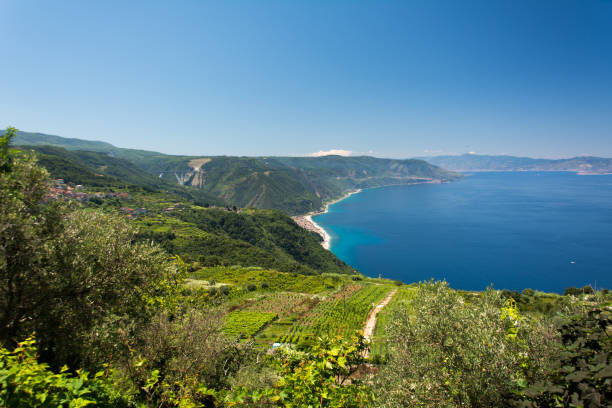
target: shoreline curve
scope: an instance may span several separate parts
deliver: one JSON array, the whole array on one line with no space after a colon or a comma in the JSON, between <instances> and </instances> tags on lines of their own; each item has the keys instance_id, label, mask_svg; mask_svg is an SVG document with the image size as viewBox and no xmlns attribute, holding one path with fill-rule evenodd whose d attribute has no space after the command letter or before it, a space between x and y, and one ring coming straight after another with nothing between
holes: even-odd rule
<instances>
[{"instance_id":1,"label":"shoreline curve","mask_svg":"<svg viewBox=\"0 0 612 408\"><path fill-rule=\"evenodd\" d=\"M331 235L319 224L314 221L311 217L327 213L330 206L339 202L349 197L362 191L360 188L356 190L353 190L345 194L341 197L325 203L323 210L316 211L312 211L304 215L292 217L295 222L302 227L310 231L315 232L323 238L321 244L325 249L330 250L331 244Z\"/></svg>"}]
</instances>

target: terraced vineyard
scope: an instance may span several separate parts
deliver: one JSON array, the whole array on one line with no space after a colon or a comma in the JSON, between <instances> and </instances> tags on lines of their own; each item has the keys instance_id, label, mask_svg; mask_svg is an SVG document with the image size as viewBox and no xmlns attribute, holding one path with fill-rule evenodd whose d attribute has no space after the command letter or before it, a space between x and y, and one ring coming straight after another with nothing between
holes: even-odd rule
<instances>
[{"instance_id":1,"label":"terraced vineyard","mask_svg":"<svg viewBox=\"0 0 612 408\"><path fill-rule=\"evenodd\" d=\"M339 296L331 296L319 303L308 313L288 327L286 332L278 337L277 341L283 343L298 343L309 340L315 337L326 335L349 335L361 329L364 322L371 308L383 299L392 289L392 285L385 285L365 284L355 291L354 285L346 291L341 291ZM352 293L345 297L341 295L347 291Z\"/></svg>"},{"instance_id":2,"label":"terraced vineyard","mask_svg":"<svg viewBox=\"0 0 612 408\"><path fill-rule=\"evenodd\" d=\"M224 328L224 332L231 337L251 337L259 331L268 323L278 316L274 313L254 312L240 311L236 311L231 313L227 316Z\"/></svg>"},{"instance_id":3,"label":"terraced vineyard","mask_svg":"<svg viewBox=\"0 0 612 408\"><path fill-rule=\"evenodd\" d=\"M373 340L371 346L371 356L384 356L386 351L386 333L387 325L396 310L400 308L410 308L410 303L416 293L416 288L412 286L401 286L388 304L377 314L377 322Z\"/></svg>"},{"instance_id":4,"label":"terraced vineyard","mask_svg":"<svg viewBox=\"0 0 612 408\"><path fill-rule=\"evenodd\" d=\"M318 298L304 294L287 292L279 292L264 295L248 303L242 310L247 311L276 313L279 319L292 318L299 318L308 312L319 302Z\"/></svg>"}]
</instances>

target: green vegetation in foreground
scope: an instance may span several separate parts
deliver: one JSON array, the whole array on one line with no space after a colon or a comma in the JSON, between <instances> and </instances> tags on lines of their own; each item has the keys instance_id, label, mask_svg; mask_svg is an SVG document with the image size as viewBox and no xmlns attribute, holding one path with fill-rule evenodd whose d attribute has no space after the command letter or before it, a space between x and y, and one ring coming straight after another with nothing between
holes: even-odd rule
<instances>
[{"instance_id":1,"label":"green vegetation in foreground","mask_svg":"<svg viewBox=\"0 0 612 408\"><path fill-rule=\"evenodd\" d=\"M102 200L95 208L84 208L73 201L43 200L48 190L48 175L29 153L16 152L9 147L13 129L0 143L0 405L12 407L190 407L331 407L335 408L394 407L608 407L612 398L612 296L606 291L569 288L566 295L550 295L527 289L520 293L504 291L467 292L451 290L445 282L426 282L398 288L397 296L382 313L375 341L384 345L385 359L370 360L378 366L373 371L363 364L368 345L360 335L351 336L372 306L395 287L392 282L344 274L299 275L254 267L203 267L171 257L162 247L138 236L137 224L112 211L113 201ZM151 200L151 212L162 205L159 195L130 197L135 200ZM267 356L268 345L279 338L291 336L290 343L283 344ZM176 222L197 224L180 217L172 217Z\"/></svg>"},{"instance_id":2,"label":"green vegetation in foreground","mask_svg":"<svg viewBox=\"0 0 612 408\"><path fill-rule=\"evenodd\" d=\"M378 313L374 336L371 346L371 355L374 361L379 361L386 358L387 350L387 334L394 315L401 310L411 311L411 303L418 290L417 285L412 284L410 285L403 285L398 287L397 291L389 303Z\"/></svg>"}]
</instances>

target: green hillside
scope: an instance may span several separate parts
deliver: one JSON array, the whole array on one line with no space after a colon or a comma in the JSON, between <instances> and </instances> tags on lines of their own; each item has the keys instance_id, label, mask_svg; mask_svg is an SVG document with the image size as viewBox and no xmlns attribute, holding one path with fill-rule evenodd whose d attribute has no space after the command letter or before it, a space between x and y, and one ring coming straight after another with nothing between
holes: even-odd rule
<instances>
[{"instance_id":1,"label":"green hillside","mask_svg":"<svg viewBox=\"0 0 612 408\"><path fill-rule=\"evenodd\" d=\"M365 156L355 157L328 156L322 157L241 157L219 156L178 156L138 150L118 148L107 143L68 139L36 133L19 132L14 143L24 145L39 145L48 144L75 151L90 150L116 158L128 160L136 167L169 184L177 184L195 187L232 205L244 208L280 209L291 215L301 214L320 209L326 201L337 198L351 190L391 185L424 182L443 182L455 180L461 176L420 160L401 160L383 159ZM118 177L125 178L129 174L121 173ZM80 152L74 154L88 156ZM134 166L130 171L136 171Z\"/></svg>"},{"instance_id":2,"label":"green hillside","mask_svg":"<svg viewBox=\"0 0 612 408\"><path fill-rule=\"evenodd\" d=\"M141 231L140 236L141 240L152 240L160 244L171 254L178 254L188 263L202 266L235 265L264 267L286 272L293 272L308 275L327 273L354 274L354 270L322 247L318 236L300 227L290 218L279 210L244 210L237 212L224 209L206 208L186 204L181 208L166 212L156 210L154 204L143 204L152 211L145 217L139 218L137 222Z\"/></svg>"},{"instance_id":3,"label":"green hillside","mask_svg":"<svg viewBox=\"0 0 612 408\"><path fill-rule=\"evenodd\" d=\"M147 213L139 215L135 221L140 227L139 240L159 242L170 254L181 256L186 262L204 265L236 265L266 267L281 271L312 275L323 273L355 273L352 268L321 247L319 236L303 229L280 210L227 210L223 201L198 188L167 183L137 167L130 162L97 152L71 151L51 146L36 146L31 148L36 154L41 165L47 169L53 178L61 178L70 185L82 184L84 191L129 191L129 198L93 199L83 205L118 213L120 208L143 208ZM173 207L177 202L182 204L177 208Z\"/></svg>"},{"instance_id":4,"label":"green hillside","mask_svg":"<svg viewBox=\"0 0 612 408\"><path fill-rule=\"evenodd\" d=\"M40 163L55 178L62 178L66 183L83 185L85 191L111 190L129 192L129 198L93 200L84 204L116 213L120 207L146 208L146 215L139 216L137 220L141 230L139 239L157 241L171 254L179 255L187 262L196 262L206 265L230 265L257 266L310 275L322 273L355 273L352 268L321 247L319 236L301 228L283 212L276 210L254 210L232 211L223 208L224 202L197 188L168 183L153 176L127 161L96 152L71 151L51 146L37 146L32 148L36 153ZM221 208L206 208L194 204L221 205ZM172 208L176 202L182 203L180 208Z\"/></svg>"},{"instance_id":5,"label":"green hillside","mask_svg":"<svg viewBox=\"0 0 612 408\"><path fill-rule=\"evenodd\" d=\"M347 192L355 189L430 181L450 181L461 177L456 173L449 172L420 160L402 160L380 159L366 156L354 157L329 156L316 158L303 157L226 157L153 156L134 162L151 173L158 173L168 181L179 177L185 184L197 186L232 203L242 207L267 208L278 208L290 214L300 214L320 209L325 201L340 197ZM200 160L206 160L205 164L199 165Z\"/></svg>"},{"instance_id":6,"label":"green hillside","mask_svg":"<svg viewBox=\"0 0 612 408\"><path fill-rule=\"evenodd\" d=\"M200 189L166 182L158 177L153 176L127 160L112 157L105 153L73 150L68 150L58 147L41 145L39 146L24 146L24 150L31 150L35 152L41 165L47 169L53 178L62 178L68 183L84 185L90 187L102 187L126 189L148 192L163 192L175 196L179 199L192 200L200 204L219 205L226 205L223 200Z\"/></svg>"},{"instance_id":7,"label":"green hillside","mask_svg":"<svg viewBox=\"0 0 612 408\"><path fill-rule=\"evenodd\" d=\"M97 152L106 153L112 156L129 160L134 160L150 156L160 155L162 153L158 153L144 150L120 148L106 142L85 140L76 138L66 138L59 136L33 132L18 131L13 143L16 145L26 145L37 146L42 145L60 147L69 150L75 150Z\"/></svg>"}]
</instances>

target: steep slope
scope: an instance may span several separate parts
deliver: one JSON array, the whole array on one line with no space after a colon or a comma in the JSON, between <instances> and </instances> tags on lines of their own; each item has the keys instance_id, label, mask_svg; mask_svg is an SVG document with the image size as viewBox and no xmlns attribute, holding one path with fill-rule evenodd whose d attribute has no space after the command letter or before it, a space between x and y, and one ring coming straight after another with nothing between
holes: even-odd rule
<instances>
[{"instance_id":1,"label":"steep slope","mask_svg":"<svg viewBox=\"0 0 612 408\"><path fill-rule=\"evenodd\" d=\"M157 172L167 180L176 179L185 184L196 185L206 191L241 207L266 208L278 208L290 214L299 214L319 209L325 201L338 197L350 190L388 185L438 181L453 181L461 176L420 160L400 160L382 159L364 156L360 157L329 156L316 158L304 157L203 157L199 158L174 156L166 157L158 156L139 161L140 165L150 172Z\"/></svg>"},{"instance_id":2,"label":"steep slope","mask_svg":"<svg viewBox=\"0 0 612 408\"><path fill-rule=\"evenodd\" d=\"M323 157L275 157L175 156L146 151L118 148L107 143L66 139L56 136L19 132L16 144L32 143L37 144L49 143L72 150L93 168L102 168L105 162L101 157L129 160L135 166L130 170L103 174L129 180L131 170L136 174L136 166L165 183L196 187L206 194L242 208L279 209L293 215L320 209L325 201L339 197L351 190L389 185L425 182L442 182L455 180L461 176L420 160L392 160L364 156L356 157L329 156ZM93 150L98 156L93 156L78 149Z\"/></svg>"},{"instance_id":3,"label":"steep slope","mask_svg":"<svg viewBox=\"0 0 612 408\"><path fill-rule=\"evenodd\" d=\"M332 273L354 273L354 269L344 263L320 245L320 237L298 226L290 217L278 210L245 210L237 212L220 209L207 209L189 205L179 210L148 217L138 221L141 226L143 239L151 239L160 243L171 253L180 255L187 262L197 261L204 266L228 265L257 266L276 269L280 271L307 274Z\"/></svg>"},{"instance_id":4,"label":"steep slope","mask_svg":"<svg viewBox=\"0 0 612 408\"><path fill-rule=\"evenodd\" d=\"M54 178L62 178L69 184L83 184L86 189L92 187L131 192L119 203L94 200L82 204L111 211L120 211L119 207L144 207L147 211L136 220L140 227L140 239L158 241L171 255L179 255L187 262L200 262L205 265L236 265L265 267L287 272L292 272L311 275L323 273L355 273L352 268L321 247L319 236L301 228L289 217L280 210L253 210L231 211L224 209L200 207L195 203L224 204L216 198L197 188L166 183L125 160L111 157L104 153L73 151L51 146L29 147L36 152L40 164L48 170ZM167 211L176 202L183 203Z\"/></svg>"},{"instance_id":5,"label":"steep slope","mask_svg":"<svg viewBox=\"0 0 612 408\"><path fill-rule=\"evenodd\" d=\"M47 169L53 178L63 178L67 183L87 185L91 187L136 188L151 192L166 192L201 204L220 205L226 204L223 200L197 188L188 187L166 182L148 173L129 161L109 156L104 153L74 150L70 151L59 147L49 146L22 146L23 149L31 150L35 152L41 165Z\"/></svg>"}]
</instances>

